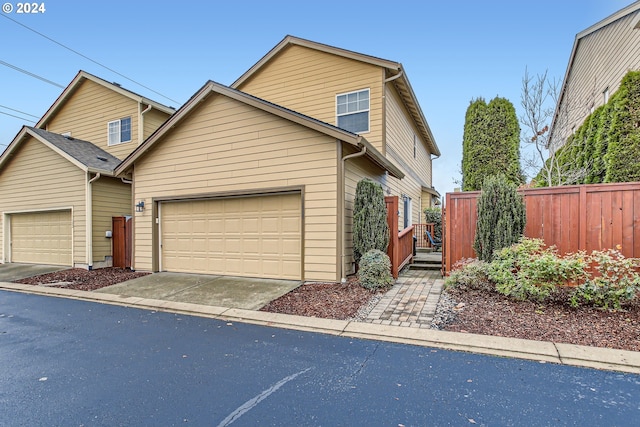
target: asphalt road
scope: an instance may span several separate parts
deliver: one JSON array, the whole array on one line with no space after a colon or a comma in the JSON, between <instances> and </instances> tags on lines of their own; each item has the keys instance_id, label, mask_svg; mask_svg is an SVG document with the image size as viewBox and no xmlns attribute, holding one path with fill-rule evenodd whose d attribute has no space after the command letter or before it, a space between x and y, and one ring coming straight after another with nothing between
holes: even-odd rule
<instances>
[{"instance_id":1,"label":"asphalt road","mask_svg":"<svg viewBox=\"0 0 640 427\"><path fill-rule=\"evenodd\" d=\"M640 376L587 369L309 333L72 300L0 291L0 426L188 426L344 426L536 425L625 426L640 425Z\"/></svg>"}]
</instances>

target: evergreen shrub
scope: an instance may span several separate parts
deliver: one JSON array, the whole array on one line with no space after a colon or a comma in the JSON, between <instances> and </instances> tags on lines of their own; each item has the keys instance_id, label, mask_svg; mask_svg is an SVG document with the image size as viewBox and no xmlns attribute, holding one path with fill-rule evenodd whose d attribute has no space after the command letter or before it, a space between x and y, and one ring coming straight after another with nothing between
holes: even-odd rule
<instances>
[{"instance_id":1,"label":"evergreen shrub","mask_svg":"<svg viewBox=\"0 0 640 427\"><path fill-rule=\"evenodd\" d=\"M375 290L389 287L393 285L394 281L391 275L391 263L389 258L386 253L376 249L372 249L363 255L359 263L358 276L361 286L368 289Z\"/></svg>"}]
</instances>

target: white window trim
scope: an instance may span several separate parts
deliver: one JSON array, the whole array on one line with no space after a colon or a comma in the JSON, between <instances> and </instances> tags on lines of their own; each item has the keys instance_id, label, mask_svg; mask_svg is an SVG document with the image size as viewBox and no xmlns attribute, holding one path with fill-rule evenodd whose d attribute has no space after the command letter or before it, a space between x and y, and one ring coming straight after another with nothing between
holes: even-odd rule
<instances>
[{"instance_id":1,"label":"white window trim","mask_svg":"<svg viewBox=\"0 0 640 427\"><path fill-rule=\"evenodd\" d=\"M124 117L120 119L108 122L107 129L107 134L108 146L113 146L129 142L133 141L132 140L131 135L128 140L120 140L121 132L121 124L122 120L127 119L129 119L131 124L131 118L129 115L128 117ZM112 142L110 136L110 130L111 124L115 124L116 122L118 126L117 136L118 134L118 141L116 142ZM130 130L130 136L131 134L131 128Z\"/></svg>"},{"instance_id":2,"label":"white window trim","mask_svg":"<svg viewBox=\"0 0 640 427\"><path fill-rule=\"evenodd\" d=\"M335 99L336 124L338 127L338 117L342 116L346 116L358 113L364 112L368 112L367 129L366 131L356 132L359 134L363 134L371 132L371 124L370 126L371 118L371 91L369 87L364 88L336 94ZM342 114L338 114L338 97L341 96L356 93L362 92L366 90L369 94L369 108L365 110L359 110Z\"/></svg>"}]
</instances>

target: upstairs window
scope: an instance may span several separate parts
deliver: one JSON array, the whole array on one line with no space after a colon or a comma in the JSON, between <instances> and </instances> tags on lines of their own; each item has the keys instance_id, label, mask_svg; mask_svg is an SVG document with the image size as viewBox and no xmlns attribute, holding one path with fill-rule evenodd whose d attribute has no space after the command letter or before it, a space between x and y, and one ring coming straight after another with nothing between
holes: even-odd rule
<instances>
[{"instance_id":1,"label":"upstairs window","mask_svg":"<svg viewBox=\"0 0 640 427\"><path fill-rule=\"evenodd\" d=\"M108 122L108 146L115 145L131 141L131 117L127 117L119 120Z\"/></svg>"},{"instance_id":2,"label":"upstairs window","mask_svg":"<svg viewBox=\"0 0 640 427\"><path fill-rule=\"evenodd\" d=\"M337 95L336 100L337 122L337 126L354 133L360 133L369 132L369 110L370 106L369 97L369 89Z\"/></svg>"}]
</instances>

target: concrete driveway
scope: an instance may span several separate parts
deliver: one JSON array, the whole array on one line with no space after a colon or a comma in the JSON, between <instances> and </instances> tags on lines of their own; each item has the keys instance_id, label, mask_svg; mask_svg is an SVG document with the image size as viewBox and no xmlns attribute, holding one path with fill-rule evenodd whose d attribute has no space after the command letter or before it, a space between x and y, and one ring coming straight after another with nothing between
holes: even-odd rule
<instances>
[{"instance_id":1,"label":"concrete driveway","mask_svg":"<svg viewBox=\"0 0 640 427\"><path fill-rule=\"evenodd\" d=\"M183 302L222 307L256 310L273 300L287 293L300 285L301 281L249 278L224 276L161 272L141 277L94 291L95 292L113 294L129 297L137 297L178 302Z\"/></svg>"},{"instance_id":2,"label":"concrete driveway","mask_svg":"<svg viewBox=\"0 0 640 427\"><path fill-rule=\"evenodd\" d=\"M36 264L8 263L0 264L0 282L10 282L21 279L38 275L69 269L71 267L65 266L44 265Z\"/></svg>"}]
</instances>

